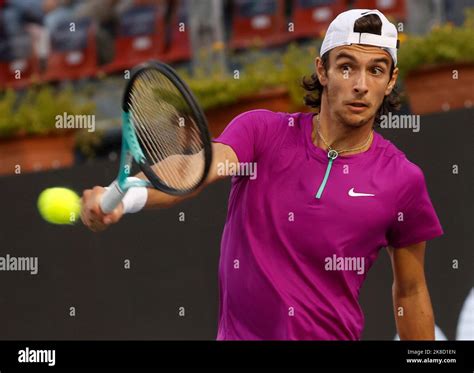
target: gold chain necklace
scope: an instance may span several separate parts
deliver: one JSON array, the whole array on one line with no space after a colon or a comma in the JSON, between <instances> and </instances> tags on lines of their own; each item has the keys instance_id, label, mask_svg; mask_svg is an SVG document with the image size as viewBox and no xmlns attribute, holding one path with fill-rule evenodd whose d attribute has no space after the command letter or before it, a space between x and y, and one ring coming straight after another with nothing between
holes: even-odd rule
<instances>
[{"instance_id":1,"label":"gold chain necklace","mask_svg":"<svg viewBox=\"0 0 474 373\"><path fill-rule=\"evenodd\" d=\"M355 151L360 150L366 147L370 141L373 131L372 129L366 141L363 145L356 148L351 149L347 149L338 151L332 148L326 141L322 135L319 130L319 114L317 114L317 122L316 131L318 135L324 143L328 149L328 158L334 160L338 157L339 154L346 152L351 152Z\"/></svg>"}]
</instances>

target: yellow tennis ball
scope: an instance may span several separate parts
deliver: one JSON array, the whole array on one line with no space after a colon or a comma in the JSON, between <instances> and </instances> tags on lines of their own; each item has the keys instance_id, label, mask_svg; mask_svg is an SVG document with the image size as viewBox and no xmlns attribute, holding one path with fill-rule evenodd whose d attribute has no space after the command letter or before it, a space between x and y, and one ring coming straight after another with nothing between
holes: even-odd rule
<instances>
[{"instance_id":1,"label":"yellow tennis ball","mask_svg":"<svg viewBox=\"0 0 474 373\"><path fill-rule=\"evenodd\" d=\"M80 218L80 197L72 190L60 187L44 189L40 194L38 198L37 204L39 212L43 219L52 224L75 224Z\"/></svg>"}]
</instances>

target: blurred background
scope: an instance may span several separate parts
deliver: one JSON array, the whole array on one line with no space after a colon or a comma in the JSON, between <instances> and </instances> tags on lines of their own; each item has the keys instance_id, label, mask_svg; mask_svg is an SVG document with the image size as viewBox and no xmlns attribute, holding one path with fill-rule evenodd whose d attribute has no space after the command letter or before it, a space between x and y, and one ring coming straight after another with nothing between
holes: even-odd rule
<instances>
[{"instance_id":1,"label":"blurred background","mask_svg":"<svg viewBox=\"0 0 474 373\"><path fill-rule=\"evenodd\" d=\"M149 60L161 60L175 67L197 96L207 115L212 136L218 136L233 117L249 109L264 108L276 111L304 111L301 77L312 75L324 32L336 14L351 8L378 8L397 26L401 43L399 54L399 89L403 95L401 114L421 114L421 132L414 133L406 129L382 129L378 130L424 170L431 196L446 234L431 244L426 266L435 309L444 338L473 338L473 289L472 184L472 106L474 99L474 0L82 0L0 0L0 197L3 207L0 216L0 254L39 255L40 274L28 277L18 273L0 273L0 316L10 324L0 335L3 339L80 338L211 339L215 338L217 310L217 267L220 237L225 219L229 183L213 186L200 197L170 211L148 212L129 217L106 233L94 236L82 227L54 227L40 220L35 205L38 193L46 187L60 185L80 190L95 185L107 185L115 177L121 142L120 124L121 96L132 67ZM361 296L367 323L364 339L392 339L395 335L390 299L391 273L388 257L384 254L370 274ZM94 123L92 128L58 128L57 115L85 116ZM180 303L194 310L184 322L175 311ZM82 308L72 325L67 310L71 304ZM191 216L186 224L179 224L175 214L184 210ZM134 257L132 270L124 271L123 260ZM127 233L139 234L140 242L133 241ZM464 264L454 270L451 262L455 259ZM453 174L453 165L459 166L459 173Z\"/></svg>"}]
</instances>

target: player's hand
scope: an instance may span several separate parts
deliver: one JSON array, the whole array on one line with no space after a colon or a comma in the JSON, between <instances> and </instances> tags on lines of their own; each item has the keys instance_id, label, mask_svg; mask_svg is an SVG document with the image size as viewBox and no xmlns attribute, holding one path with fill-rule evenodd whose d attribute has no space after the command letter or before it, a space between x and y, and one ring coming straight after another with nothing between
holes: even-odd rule
<instances>
[{"instance_id":1,"label":"player's hand","mask_svg":"<svg viewBox=\"0 0 474 373\"><path fill-rule=\"evenodd\" d=\"M87 226L91 231L98 232L104 230L111 225L118 222L123 217L123 205L121 202L114 211L106 215L100 208L100 203L102 196L106 190L104 187L97 186L92 189L84 190L81 201L82 206L81 211L81 219L85 226Z\"/></svg>"}]
</instances>

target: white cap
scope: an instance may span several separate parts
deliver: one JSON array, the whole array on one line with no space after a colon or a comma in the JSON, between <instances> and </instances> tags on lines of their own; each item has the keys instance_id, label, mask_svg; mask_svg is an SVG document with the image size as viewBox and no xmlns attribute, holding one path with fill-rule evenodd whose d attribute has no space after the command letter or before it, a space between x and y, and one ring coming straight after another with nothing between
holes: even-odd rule
<instances>
[{"instance_id":1,"label":"white cap","mask_svg":"<svg viewBox=\"0 0 474 373\"><path fill-rule=\"evenodd\" d=\"M398 33L396 28L379 10L359 9L352 9L339 14L331 23L328 28L320 50L320 56L330 50L340 46L354 44L363 44L381 47L389 52L394 62L395 67L397 63ZM381 35L369 33L364 33L354 32L354 25L357 19L370 14L376 14L381 20L382 24L381 31Z\"/></svg>"}]
</instances>

